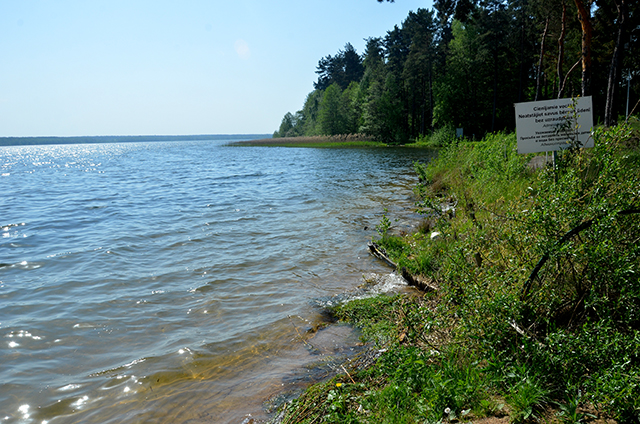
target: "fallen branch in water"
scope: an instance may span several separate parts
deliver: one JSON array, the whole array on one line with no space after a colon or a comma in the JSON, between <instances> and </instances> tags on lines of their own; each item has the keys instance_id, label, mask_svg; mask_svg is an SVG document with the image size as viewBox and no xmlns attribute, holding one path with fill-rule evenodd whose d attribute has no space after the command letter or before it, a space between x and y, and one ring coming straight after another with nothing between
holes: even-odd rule
<instances>
[{"instance_id":1,"label":"fallen branch in water","mask_svg":"<svg viewBox=\"0 0 640 424\"><path fill-rule=\"evenodd\" d=\"M395 269L397 268L397 264L395 263L387 256L386 251L374 242L369 242L368 247L373 256L377 257L377 258L382 260Z\"/></svg>"},{"instance_id":2,"label":"fallen branch in water","mask_svg":"<svg viewBox=\"0 0 640 424\"><path fill-rule=\"evenodd\" d=\"M423 291L436 291L438 288L428 282L423 278L419 276L415 276L408 271L406 267L402 267L400 274L407 282L411 286L415 287ZM389 258L385 250L374 242L368 242L368 248L372 255L390 265L394 270L398 270L398 265Z\"/></svg>"}]
</instances>

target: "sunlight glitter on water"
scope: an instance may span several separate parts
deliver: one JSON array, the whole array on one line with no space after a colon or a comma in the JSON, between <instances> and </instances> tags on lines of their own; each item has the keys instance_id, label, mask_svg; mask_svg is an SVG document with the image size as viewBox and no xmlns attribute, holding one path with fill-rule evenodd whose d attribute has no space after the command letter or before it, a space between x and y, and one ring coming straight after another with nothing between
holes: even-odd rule
<instances>
[{"instance_id":1,"label":"sunlight glitter on water","mask_svg":"<svg viewBox=\"0 0 640 424\"><path fill-rule=\"evenodd\" d=\"M0 326L6 344L0 345L0 411L11 411L5 422L41 421L103 423L128 421L197 422L237 422L247 413L265 417L262 401L279 393L293 391L324 373L324 364L310 376L305 365L324 359L300 338L325 318L319 299L331 299L357 288L364 272L388 270L367 255L366 245L385 207L399 213L411 206L412 163L429 155L390 149L343 150L243 148L207 142L180 142L0 148L0 168L13 189L0 199L0 247L3 252L0 267Z\"/></svg>"}]
</instances>

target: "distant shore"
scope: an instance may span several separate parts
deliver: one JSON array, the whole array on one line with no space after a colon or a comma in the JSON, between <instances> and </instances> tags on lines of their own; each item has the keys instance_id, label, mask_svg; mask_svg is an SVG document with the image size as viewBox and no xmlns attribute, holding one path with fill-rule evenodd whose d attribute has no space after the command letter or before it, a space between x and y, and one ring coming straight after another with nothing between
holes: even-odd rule
<instances>
[{"instance_id":1,"label":"distant shore","mask_svg":"<svg viewBox=\"0 0 640 424\"><path fill-rule=\"evenodd\" d=\"M125 136L72 136L66 137L48 136L26 137L0 137L0 146L41 145L64 144L85 144L108 143L150 142L194 141L203 140L239 140L268 139L269 134L202 134L200 135L139 135L133 136L129 135Z\"/></svg>"},{"instance_id":2,"label":"distant shore","mask_svg":"<svg viewBox=\"0 0 640 424\"><path fill-rule=\"evenodd\" d=\"M320 136L280 137L282 138L270 138L236 141L229 143L233 145L252 146L309 147L385 147L386 144L374 141L363 135L358 134L354 135Z\"/></svg>"}]
</instances>

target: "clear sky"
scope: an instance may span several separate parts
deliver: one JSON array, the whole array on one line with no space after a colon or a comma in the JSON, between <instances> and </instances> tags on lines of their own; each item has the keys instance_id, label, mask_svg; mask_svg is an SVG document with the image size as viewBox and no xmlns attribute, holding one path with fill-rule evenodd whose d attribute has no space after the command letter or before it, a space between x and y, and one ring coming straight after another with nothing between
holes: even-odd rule
<instances>
[{"instance_id":1,"label":"clear sky","mask_svg":"<svg viewBox=\"0 0 640 424\"><path fill-rule=\"evenodd\" d=\"M317 60L329 54L333 55L349 41L360 54L364 51L365 38L383 36L406 18L408 11L431 7L431 0L398 0L394 3L379 3L375 0L281 0L277 1L239 0L0 0L0 136L146 135L225 134L271 133L277 129L284 114L301 109L307 94L313 90Z\"/></svg>"},{"instance_id":2,"label":"clear sky","mask_svg":"<svg viewBox=\"0 0 640 424\"><path fill-rule=\"evenodd\" d=\"M398 0L394 3L379 3L375 0L230 0L226 1L212 0L0 0L0 136L151 135L273 133L285 113L300 110L317 77L315 70L319 59L329 54L333 55L349 41L359 53L363 52L366 38L382 36L405 19L409 11L431 7L431 0Z\"/></svg>"}]
</instances>

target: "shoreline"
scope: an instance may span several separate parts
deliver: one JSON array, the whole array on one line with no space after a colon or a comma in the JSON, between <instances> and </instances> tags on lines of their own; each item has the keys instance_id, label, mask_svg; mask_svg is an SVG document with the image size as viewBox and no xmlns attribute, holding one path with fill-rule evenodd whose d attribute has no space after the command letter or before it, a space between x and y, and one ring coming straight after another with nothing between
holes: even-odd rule
<instances>
[{"instance_id":1,"label":"shoreline","mask_svg":"<svg viewBox=\"0 0 640 424\"><path fill-rule=\"evenodd\" d=\"M305 393L315 387L324 385L346 374L362 371L370 366L379 358L383 351L371 341L362 341L362 329L354 323L341 319L335 315L335 306L323 305L322 319L302 334L298 333L301 340L307 348L328 356L307 364L302 367L306 372L306 381L301 381L294 391L290 389L277 393L263 400L264 411L251 411L245 414L244 419L240 424L282 424L287 405L303 397ZM370 270L361 275L361 283L355 289L334 295L332 299L337 304L381 296L421 296L424 292L421 288L407 280L397 267L377 256L368 247L367 254L381 264L385 270L374 271ZM408 232L417 232L423 218L412 212L413 208L402 208L394 214L394 224L389 229L391 233L399 236ZM283 376L288 379L299 377L300 370L294 370L289 374ZM308 378L315 372L315 378ZM261 418L266 414L268 418Z\"/></svg>"},{"instance_id":2,"label":"shoreline","mask_svg":"<svg viewBox=\"0 0 640 424\"><path fill-rule=\"evenodd\" d=\"M335 136L310 136L270 138L257 139L251 140L233 141L228 144L234 146L253 146L276 147L387 147L387 144L372 140L366 136L360 135L339 135Z\"/></svg>"},{"instance_id":3,"label":"shoreline","mask_svg":"<svg viewBox=\"0 0 640 424\"><path fill-rule=\"evenodd\" d=\"M638 417L638 366L628 359L627 352L637 350L638 341L627 329L636 327L635 315L620 315L612 321L607 314L620 308L618 299L608 297L620 287L629 287L629 294L621 300L628 311L637 311L639 293L635 279L638 251L629 248L638 232L637 190L640 161L637 133L624 125L594 132L595 148L564 155L562 168L554 169L532 165L531 156L517 155L515 134L488 135L480 142L453 143L430 165L415 164L421 181L416 190L424 210L437 212L439 219L414 234L395 235L388 232L393 221L385 216L381 222L381 246L396 265L436 283L431 291L412 299L380 297L343 304L334 311L338 321L350 323L363 332L363 341L374 341L384 354L367 369L349 369L329 381L310 387L303 395L283 407L279 417L268 424L284 422L315 422L329 416L331 422L381 422L394 413L398 422L476 422L490 424L533 421L618 423L632 421ZM464 198L454 214L439 205ZM538 272L550 256L556 260L542 277ZM583 276L579 281L569 280L579 266ZM570 304L570 320L565 317L564 304ZM539 246L550 246L551 253L535 250ZM592 310L579 308L588 301ZM629 386L621 396L620 385Z\"/></svg>"},{"instance_id":4,"label":"shoreline","mask_svg":"<svg viewBox=\"0 0 640 424\"><path fill-rule=\"evenodd\" d=\"M117 135L95 136L38 136L16 137L0 137L0 147L21 146L56 145L91 144L126 143L149 142L201 141L229 140L230 142L246 140L250 140L254 138L263 138L269 134L196 134L194 135Z\"/></svg>"}]
</instances>

